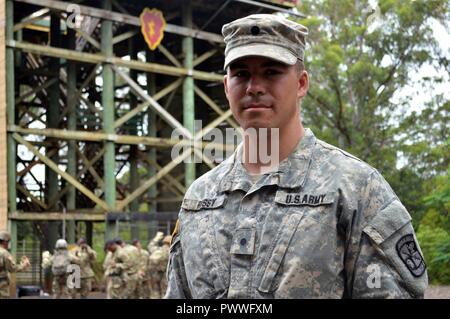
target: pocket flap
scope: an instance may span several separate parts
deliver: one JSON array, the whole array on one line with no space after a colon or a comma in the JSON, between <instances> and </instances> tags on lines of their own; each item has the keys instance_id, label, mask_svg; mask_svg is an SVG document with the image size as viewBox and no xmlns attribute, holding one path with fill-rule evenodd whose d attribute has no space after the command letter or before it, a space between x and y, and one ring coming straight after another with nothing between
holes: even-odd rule
<instances>
[{"instance_id":1,"label":"pocket flap","mask_svg":"<svg viewBox=\"0 0 450 319\"><path fill-rule=\"evenodd\" d=\"M378 213L368 224L363 230L367 235L379 245L387 239L398 230L411 221L411 217L406 209L399 200L394 200L390 204L380 211Z\"/></svg>"},{"instance_id":2,"label":"pocket flap","mask_svg":"<svg viewBox=\"0 0 450 319\"><path fill-rule=\"evenodd\" d=\"M213 209L218 208L224 205L226 199L225 195L219 195L221 196L217 196L198 200L199 199L189 199L185 198L182 203L181 207L186 210L197 211L205 209Z\"/></svg>"}]
</instances>

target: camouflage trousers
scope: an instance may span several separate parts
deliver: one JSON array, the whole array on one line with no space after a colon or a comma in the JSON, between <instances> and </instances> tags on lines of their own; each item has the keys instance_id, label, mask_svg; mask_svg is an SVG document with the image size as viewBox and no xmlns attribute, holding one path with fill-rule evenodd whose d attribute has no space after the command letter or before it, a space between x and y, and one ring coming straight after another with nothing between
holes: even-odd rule
<instances>
[{"instance_id":1,"label":"camouflage trousers","mask_svg":"<svg viewBox=\"0 0 450 319\"><path fill-rule=\"evenodd\" d=\"M130 275L126 274L122 276L111 276L110 279L110 288L109 286L110 298L108 299L135 299L139 298L137 291L139 278L137 273ZM108 292L108 286L107 289Z\"/></svg>"},{"instance_id":2,"label":"camouflage trousers","mask_svg":"<svg viewBox=\"0 0 450 319\"><path fill-rule=\"evenodd\" d=\"M9 288L9 282L7 280L1 279L0 282L0 299L8 299L10 297Z\"/></svg>"},{"instance_id":3,"label":"camouflage trousers","mask_svg":"<svg viewBox=\"0 0 450 319\"><path fill-rule=\"evenodd\" d=\"M150 282L148 277L143 277L145 278L139 278L137 286L137 294L139 299L149 299L150 297Z\"/></svg>"},{"instance_id":4,"label":"camouflage trousers","mask_svg":"<svg viewBox=\"0 0 450 319\"><path fill-rule=\"evenodd\" d=\"M80 294L80 298L85 299L86 299L92 288L92 279L91 277L89 278L81 278L80 283L80 288L75 288L70 290L72 298L72 299L76 299L78 294Z\"/></svg>"},{"instance_id":5,"label":"camouflage trousers","mask_svg":"<svg viewBox=\"0 0 450 319\"><path fill-rule=\"evenodd\" d=\"M69 295L69 290L67 284L67 275L63 275L59 276L54 276L53 279L52 289L53 291L53 298L56 299L60 299L64 297L68 297Z\"/></svg>"},{"instance_id":6,"label":"camouflage trousers","mask_svg":"<svg viewBox=\"0 0 450 319\"><path fill-rule=\"evenodd\" d=\"M155 271L150 273L150 298L153 299L161 299L164 297L167 287L167 283L166 272L164 271Z\"/></svg>"}]
</instances>

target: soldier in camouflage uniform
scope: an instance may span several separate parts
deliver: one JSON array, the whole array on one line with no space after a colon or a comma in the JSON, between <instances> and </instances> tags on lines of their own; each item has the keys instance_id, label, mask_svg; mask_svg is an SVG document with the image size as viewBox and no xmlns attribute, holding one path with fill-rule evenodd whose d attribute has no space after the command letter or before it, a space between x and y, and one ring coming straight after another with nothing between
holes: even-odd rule
<instances>
[{"instance_id":1,"label":"soldier in camouflage uniform","mask_svg":"<svg viewBox=\"0 0 450 319\"><path fill-rule=\"evenodd\" d=\"M72 291L72 298L76 298L78 293L82 299L86 299L92 288L92 281L94 278L94 272L92 268L96 260L97 256L96 252L88 245L85 238L80 238L77 246L73 254L80 259L80 271L81 273L80 288L74 288Z\"/></svg>"},{"instance_id":2,"label":"soldier in camouflage uniform","mask_svg":"<svg viewBox=\"0 0 450 319\"><path fill-rule=\"evenodd\" d=\"M111 277L111 299L129 299L138 298L136 291L137 289L139 265L139 255L136 247L130 245L126 245L122 240L118 239L109 243L108 244L107 249L113 254L111 263L107 270L106 275Z\"/></svg>"},{"instance_id":3,"label":"soldier in camouflage uniform","mask_svg":"<svg viewBox=\"0 0 450 319\"><path fill-rule=\"evenodd\" d=\"M48 251L43 252L42 267L43 269L51 267L53 278L52 286L53 296L54 299L58 299L65 298L69 296L69 290L68 281L69 271L68 267L72 264L80 265L80 259L68 251L68 245L65 239L58 239L55 244L55 251L52 256Z\"/></svg>"},{"instance_id":4,"label":"soldier in camouflage uniform","mask_svg":"<svg viewBox=\"0 0 450 319\"><path fill-rule=\"evenodd\" d=\"M165 236L160 242L156 242L152 253L149 258L150 280L150 287L151 291L150 296L151 299L162 299L167 289L167 273L166 273L169 255L169 251L171 239L171 236Z\"/></svg>"},{"instance_id":5,"label":"soldier in camouflage uniform","mask_svg":"<svg viewBox=\"0 0 450 319\"><path fill-rule=\"evenodd\" d=\"M16 264L15 260L8 250L9 241L11 240L11 236L9 232L1 230L0 233L0 299L5 299L9 298L10 293L9 280L9 273L19 272L27 270L30 265L28 258L24 255L21 259L20 264Z\"/></svg>"},{"instance_id":6,"label":"soldier in camouflage uniform","mask_svg":"<svg viewBox=\"0 0 450 319\"><path fill-rule=\"evenodd\" d=\"M137 286L137 292L139 299L147 299L150 297L149 266L149 253L144 249L143 249L139 240L133 240L133 245L137 248L139 253L140 267L138 274L139 274L139 280Z\"/></svg>"},{"instance_id":7,"label":"soldier in camouflage uniform","mask_svg":"<svg viewBox=\"0 0 450 319\"><path fill-rule=\"evenodd\" d=\"M422 298L428 282L426 267L411 222L411 217L394 192L378 171L359 159L338 148L317 139L311 130L303 128L300 115L300 102L307 92L309 80L303 64L303 59L307 27L274 15L252 15L224 25L222 31L226 45L224 87L232 113L243 129L278 128L279 144L278 161L265 167L260 159L251 162L251 146L260 146L264 139L245 138L232 156L194 182L187 191L182 204L170 254L169 283L166 298Z\"/></svg>"}]
</instances>

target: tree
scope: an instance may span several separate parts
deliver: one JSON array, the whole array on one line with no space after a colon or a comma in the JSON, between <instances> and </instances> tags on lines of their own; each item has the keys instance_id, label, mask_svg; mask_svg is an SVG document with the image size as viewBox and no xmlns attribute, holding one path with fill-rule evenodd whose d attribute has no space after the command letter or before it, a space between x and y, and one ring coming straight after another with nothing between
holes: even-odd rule
<instances>
[{"instance_id":1,"label":"tree","mask_svg":"<svg viewBox=\"0 0 450 319\"><path fill-rule=\"evenodd\" d=\"M411 96L402 97L398 102L394 98L398 91L417 79L412 79L411 74L425 64L434 64L438 67L448 66L448 60L441 51L433 35L430 21L434 19L444 24L449 20L449 2L443 0L423 1L381 0L378 7L372 12L368 1L357 1L349 0L339 1L323 0L321 1L302 1L299 10L309 17L298 21L310 28L309 47L306 52L305 63L311 75L311 83L309 93L303 104L303 115L305 123L319 132L319 136L362 158L381 170L383 173L395 169L398 156L397 152L399 127L406 119L406 110L412 106ZM373 16L380 26L371 31L367 21L374 21ZM422 81L434 82L439 80L433 76Z\"/></svg>"}]
</instances>

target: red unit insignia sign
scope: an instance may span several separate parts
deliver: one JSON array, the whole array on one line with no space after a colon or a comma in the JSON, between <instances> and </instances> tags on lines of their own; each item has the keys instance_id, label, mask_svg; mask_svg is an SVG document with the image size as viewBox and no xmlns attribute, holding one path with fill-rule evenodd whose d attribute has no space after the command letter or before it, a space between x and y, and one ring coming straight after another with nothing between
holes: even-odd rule
<instances>
[{"instance_id":1,"label":"red unit insignia sign","mask_svg":"<svg viewBox=\"0 0 450 319\"><path fill-rule=\"evenodd\" d=\"M164 36L164 30L166 26L166 22L161 11L156 9L151 9L145 8L143 12L140 15L141 31L148 45L151 50L155 50L162 40Z\"/></svg>"}]
</instances>

